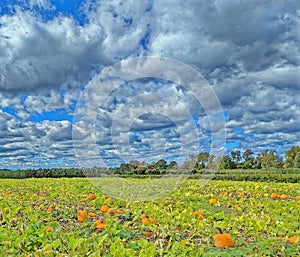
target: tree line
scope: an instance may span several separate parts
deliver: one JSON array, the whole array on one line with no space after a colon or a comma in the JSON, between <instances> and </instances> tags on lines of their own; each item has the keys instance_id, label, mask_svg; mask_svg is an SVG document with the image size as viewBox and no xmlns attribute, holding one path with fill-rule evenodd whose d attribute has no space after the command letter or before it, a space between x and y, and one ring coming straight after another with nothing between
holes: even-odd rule
<instances>
[{"instance_id":1,"label":"tree line","mask_svg":"<svg viewBox=\"0 0 300 257\"><path fill-rule=\"evenodd\" d=\"M194 163L193 169L196 171L203 169L215 168L218 169L252 169L281 168L300 168L300 146L294 146L285 152L285 161L274 149L268 149L256 154L251 149L247 149L244 151L239 150L231 151L231 153L220 157L211 156L209 153L205 152L200 153L194 156L190 156L190 162Z\"/></svg>"},{"instance_id":2,"label":"tree line","mask_svg":"<svg viewBox=\"0 0 300 257\"><path fill-rule=\"evenodd\" d=\"M300 168L300 146L294 146L285 152L285 161L274 149L265 150L260 153L255 154L252 150L248 149L244 151L239 150L231 151L231 153L226 155L217 157L207 152L202 152L196 155L189 156L189 157L184 163L180 165L175 161L168 162L163 159L150 163L133 160L128 163L123 163L118 167L107 168L101 167L85 168L87 169L71 168L36 169L12 171L6 170L0 170L0 178L25 178L34 177L38 178L45 177L53 178L66 177L95 177L114 174L127 176L162 175L170 173L181 173L185 171L192 174L202 173L206 170L214 169L221 170L248 169L248 170L255 169L255 170L272 168L273 169L289 169L293 168L298 169Z\"/></svg>"}]
</instances>

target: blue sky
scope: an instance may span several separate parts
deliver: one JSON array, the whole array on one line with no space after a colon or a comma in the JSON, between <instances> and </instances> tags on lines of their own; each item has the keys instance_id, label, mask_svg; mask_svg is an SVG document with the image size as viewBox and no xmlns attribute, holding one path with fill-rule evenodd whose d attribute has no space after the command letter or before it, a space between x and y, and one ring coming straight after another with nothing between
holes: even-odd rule
<instances>
[{"instance_id":1,"label":"blue sky","mask_svg":"<svg viewBox=\"0 0 300 257\"><path fill-rule=\"evenodd\" d=\"M75 122L73 118L77 103L88 84L103 69L128 58L150 56L169 57L191 66L199 72L208 82L220 101L226 123L226 144L227 152L237 148L243 150L250 148L257 152L271 148L277 149L280 154L294 145L299 145L300 137L300 51L299 47L300 33L300 8L297 0L261 1L257 0L241 1L155 0L127 1L79 1L28 0L14 1L3 0L0 4L0 168L77 167L79 162L74 154L72 131ZM188 156L200 150L210 151L212 126L203 107L189 91L174 83L155 79L142 79L126 83L113 92L106 100L105 105L97 110L96 131L97 152L107 165L116 165L134 158L151 162L163 158L170 160ZM151 99L155 92L166 96L163 100ZM98 158L91 158L89 165L99 165ZM130 125L125 132L122 126L128 118ZM193 127L199 132L198 136L192 136ZM82 141L88 136L86 131L82 131ZM178 123L172 122L172 117L178 117ZM99 88L99 93L104 92L106 88ZM215 135L221 128L215 127ZM188 109L190 116L183 115ZM187 131L181 136L178 131ZM116 116L124 119L116 121ZM145 113L140 115L142 109ZM154 109L157 113L150 112Z\"/></svg>"}]
</instances>

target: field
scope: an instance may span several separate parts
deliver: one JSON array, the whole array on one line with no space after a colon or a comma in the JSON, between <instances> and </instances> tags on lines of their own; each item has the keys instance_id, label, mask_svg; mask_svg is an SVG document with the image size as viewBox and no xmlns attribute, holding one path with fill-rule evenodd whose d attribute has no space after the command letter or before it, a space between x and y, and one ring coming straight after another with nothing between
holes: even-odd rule
<instances>
[{"instance_id":1,"label":"field","mask_svg":"<svg viewBox=\"0 0 300 257\"><path fill-rule=\"evenodd\" d=\"M194 179L187 180L169 195L155 201L143 202L134 201L128 202L104 194L85 178L69 178L45 179L0 179L0 256L190 256L299 256L300 248L299 240L300 234L300 193L299 184L293 183L226 181L211 180L204 186L200 186L198 180ZM214 234L229 233L234 243L234 247L215 247ZM148 179L140 180L136 179L136 183L144 182ZM271 193L278 193L281 197L277 196Z\"/></svg>"}]
</instances>

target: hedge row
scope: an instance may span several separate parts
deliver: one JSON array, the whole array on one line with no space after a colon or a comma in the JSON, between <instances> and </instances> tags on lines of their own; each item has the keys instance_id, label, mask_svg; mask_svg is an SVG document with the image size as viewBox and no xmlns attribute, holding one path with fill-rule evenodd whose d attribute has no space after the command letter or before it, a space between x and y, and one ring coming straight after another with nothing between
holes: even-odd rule
<instances>
[{"instance_id":1,"label":"hedge row","mask_svg":"<svg viewBox=\"0 0 300 257\"><path fill-rule=\"evenodd\" d=\"M244 181L263 181L267 182L272 181L281 182L300 183L300 169L295 169L283 170L277 169L279 170L222 170L214 171L206 170L200 173L192 174L188 178L197 179L227 180ZM72 168L73 169L51 169L29 170L20 170L14 171L0 170L0 178L11 178L15 179L34 178L40 178L44 177L49 178L72 177L99 177L105 175L110 175L109 170L105 169L96 169L84 170ZM163 175L150 175L128 174L124 174L122 175L117 175L126 178L150 178L159 178Z\"/></svg>"},{"instance_id":2,"label":"hedge row","mask_svg":"<svg viewBox=\"0 0 300 257\"><path fill-rule=\"evenodd\" d=\"M79 169L41 169L39 170L18 170L14 171L0 170L0 178L25 179L23 178L50 178L71 177L83 177L85 176L83 171Z\"/></svg>"},{"instance_id":3,"label":"hedge row","mask_svg":"<svg viewBox=\"0 0 300 257\"><path fill-rule=\"evenodd\" d=\"M223 180L242 181L273 182L283 182L296 183L300 183L300 175L298 174L273 174L263 173L259 174L257 173L249 174L251 173L245 174L232 174L226 173L228 174L217 174L209 175L205 174L201 175L199 174L195 175L191 175L190 178L195 179L202 179Z\"/></svg>"}]
</instances>

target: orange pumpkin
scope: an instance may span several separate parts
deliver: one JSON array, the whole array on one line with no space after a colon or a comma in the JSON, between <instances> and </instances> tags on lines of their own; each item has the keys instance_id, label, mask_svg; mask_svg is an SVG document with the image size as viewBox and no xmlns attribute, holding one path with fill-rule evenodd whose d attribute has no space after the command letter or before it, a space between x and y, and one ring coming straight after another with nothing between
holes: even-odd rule
<instances>
[{"instance_id":1,"label":"orange pumpkin","mask_svg":"<svg viewBox=\"0 0 300 257\"><path fill-rule=\"evenodd\" d=\"M50 213L53 211L53 208L51 207L47 209L46 212L47 213L49 214Z\"/></svg>"},{"instance_id":2,"label":"orange pumpkin","mask_svg":"<svg viewBox=\"0 0 300 257\"><path fill-rule=\"evenodd\" d=\"M114 211L116 212L114 213L119 214L123 214L123 211L118 209Z\"/></svg>"},{"instance_id":3,"label":"orange pumpkin","mask_svg":"<svg viewBox=\"0 0 300 257\"><path fill-rule=\"evenodd\" d=\"M53 232L53 228L54 227L51 226L47 227L45 231L46 233L51 232Z\"/></svg>"},{"instance_id":4,"label":"orange pumpkin","mask_svg":"<svg viewBox=\"0 0 300 257\"><path fill-rule=\"evenodd\" d=\"M88 215L90 217L96 217L97 216L96 213L92 212L89 212Z\"/></svg>"},{"instance_id":5,"label":"orange pumpkin","mask_svg":"<svg viewBox=\"0 0 300 257\"><path fill-rule=\"evenodd\" d=\"M213 198L209 200L210 205L211 204L215 204L217 201L217 199Z\"/></svg>"},{"instance_id":6,"label":"orange pumpkin","mask_svg":"<svg viewBox=\"0 0 300 257\"><path fill-rule=\"evenodd\" d=\"M88 217L88 215L86 211L84 210L79 210L77 214L78 221L80 222L84 222Z\"/></svg>"},{"instance_id":7,"label":"orange pumpkin","mask_svg":"<svg viewBox=\"0 0 300 257\"><path fill-rule=\"evenodd\" d=\"M299 241L299 237L295 236L293 236L289 238L290 245L291 244L295 244Z\"/></svg>"},{"instance_id":8,"label":"orange pumpkin","mask_svg":"<svg viewBox=\"0 0 300 257\"><path fill-rule=\"evenodd\" d=\"M104 222L100 220L96 220L94 223L96 226Z\"/></svg>"},{"instance_id":9,"label":"orange pumpkin","mask_svg":"<svg viewBox=\"0 0 300 257\"><path fill-rule=\"evenodd\" d=\"M96 227L98 231L102 231L105 230L105 224L103 223L99 223L101 224L96 225Z\"/></svg>"},{"instance_id":10,"label":"orange pumpkin","mask_svg":"<svg viewBox=\"0 0 300 257\"><path fill-rule=\"evenodd\" d=\"M233 247L234 245L234 243L232 237L227 233L223 233L225 234L218 234L214 235L214 246L220 248Z\"/></svg>"},{"instance_id":11,"label":"orange pumpkin","mask_svg":"<svg viewBox=\"0 0 300 257\"><path fill-rule=\"evenodd\" d=\"M151 224L155 224L155 220L152 218L150 218L148 219Z\"/></svg>"},{"instance_id":12,"label":"orange pumpkin","mask_svg":"<svg viewBox=\"0 0 300 257\"><path fill-rule=\"evenodd\" d=\"M194 215L198 215L199 220L203 220L204 218L204 217L203 213L199 210L193 212Z\"/></svg>"},{"instance_id":13,"label":"orange pumpkin","mask_svg":"<svg viewBox=\"0 0 300 257\"><path fill-rule=\"evenodd\" d=\"M151 236L152 234L152 232L148 230L144 231L144 234L147 236Z\"/></svg>"},{"instance_id":14,"label":"orange pumpkin","mask_svg":"<svg viewBox=\"0 0 300 257\"><path fill-rule=\"evenodd\" d=\"M141 214L140 218L142 219L147 218L147 215L145 214Z\"/></svg>"},{"instance_id":15,"label":"orange pumpkin","mask_svg":"<svg viewBox=\"0 0 300 257\"><path fill-rule=\"evenodd\" d=\"M101 206L101 210L100 208L101 212L102 212L106 213L108 210L109 209L107 205L105 205Z\"/></svg>"},{"instance_id":16,"label":"orange pumpkin","mask_svg":"<svg viewBox=\"0 0 300 257\"><path fill-rule=\"evenodd\" d=\"M145 225L149 224L148 223L148 218L143 218L142 220L142 224Z\"/></svg>"},{"instance_id":17,"label":"orange pumpkin","mask_svg":"<svg viewBox=\"0 0 300 257\"><path fill-rule=\"evenodd\" d=\"M111 214L114 214L115 212L113 208L108 208L107 212Z\"/></svg>"},{"instance_id":18,"label":"orange pumpkin","mask_svg":"<svg viewBox=\"0 0 300 257\"><path fill-rule=\"evenodd\" d=\"M280 199L288 199L288 195L284 194L281 194L280 197Z\"/></svg>"},{"instance_id":19,"label":"orange pumpkin","mask_svg":"<svg viewBox=\"0 0 300 257\"><path fill-rule=\"evenodd\" d=\"M223 193L220 193L219 196L221 197L228 196L229 194L227 191Z\"/></svg>"},{"instance_id":20,"label":"orange pumpkin","mask_svg":"<svg viewBox=\"0 0 300 257\"><path fill-rule=\"evenodd\" d=\"M89 194L89 200L94 200L96 198L95 194Z\"/></svg>"},{"instance_id":21,"label":"orange pumpkin","mask_svg":"<svg viewBox=\"0 0 300 257\"><path fill-rule=\"evenodd\" d=\"M201 211L197 210L198 211L194 211L193 214L196 215L202 215L203 213Z\"/></svg>"}]
</instances>

